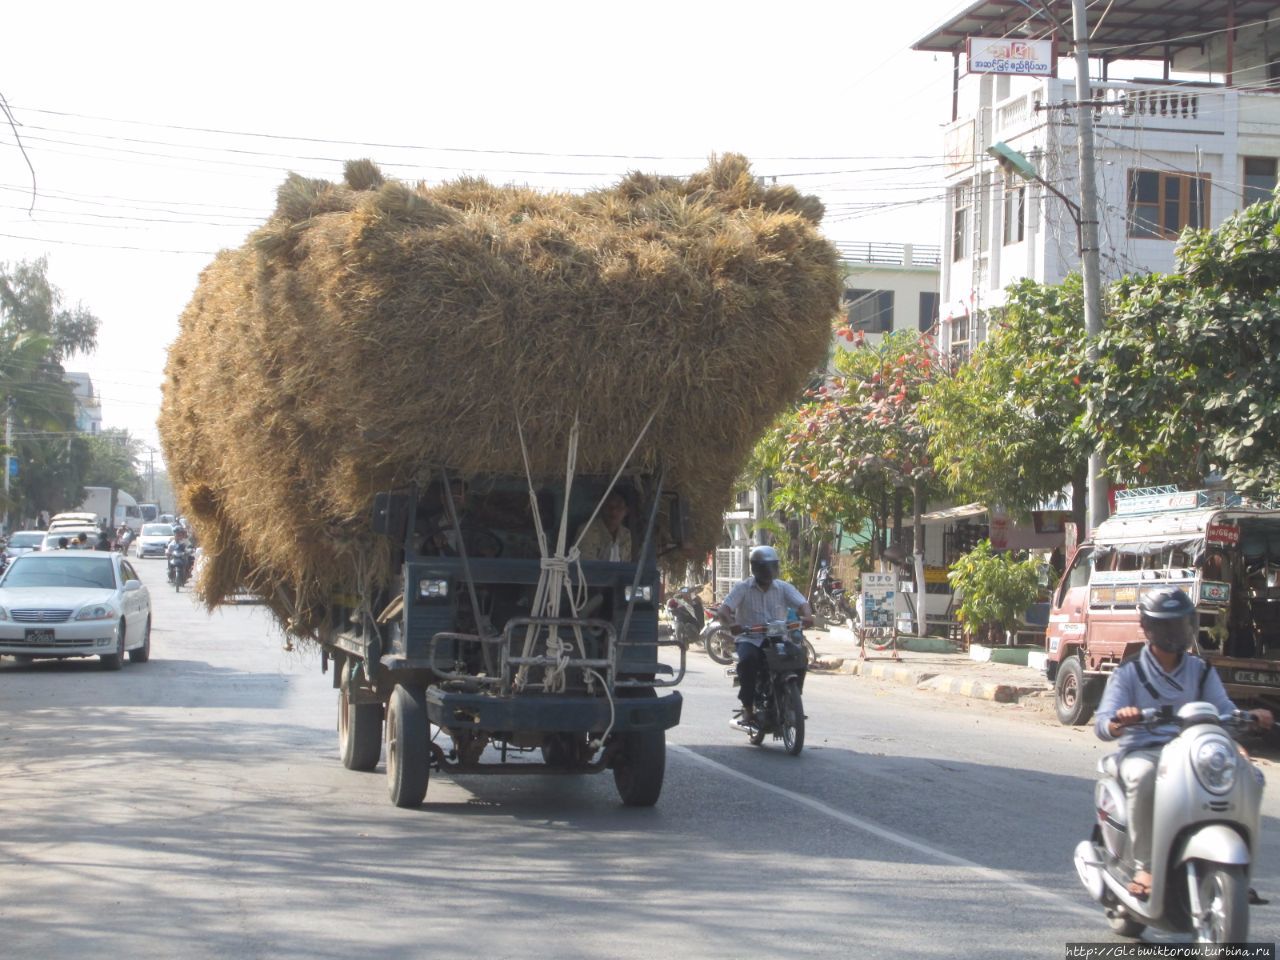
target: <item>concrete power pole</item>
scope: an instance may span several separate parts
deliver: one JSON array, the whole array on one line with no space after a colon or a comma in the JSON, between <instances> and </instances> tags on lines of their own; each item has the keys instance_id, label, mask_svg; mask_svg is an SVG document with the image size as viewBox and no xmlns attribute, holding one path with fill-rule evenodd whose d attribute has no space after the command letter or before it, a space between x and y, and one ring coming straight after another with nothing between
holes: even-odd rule
<instances>
[{"instance_id":1,"label":"concrete power pole","mask_svg":"<svg viewBox=\"0 0 1280 960\"><path fill-rule=\"evenodd\" d=\"M11 396L6 398L5 415L5 437L4 488L5 501L4 518L4 532L7 536L10 529L10 494L12 461L13 399Z\"/></svg>"},{"instance_id":2,"label":"concrete power pole","mask_svg":"<svg viewBox=\"0 0 1280 960\"><path fill-rule=\"evenodd\" d=\"M1089 35L1085 0L1072 0L1073 35L1076 66L1077 131L1080 187L1080 208L1081 250L1086 330L1086 357L1091 364L1097 360L1097 341L1102 331L1103 311L1099 256L1098 223L1093 117L1088 45ZM1085 535L1107 518L1109 499L1101 453L1095 448L1088 457L1088 510Z\"/></svg>"}]
</instances>

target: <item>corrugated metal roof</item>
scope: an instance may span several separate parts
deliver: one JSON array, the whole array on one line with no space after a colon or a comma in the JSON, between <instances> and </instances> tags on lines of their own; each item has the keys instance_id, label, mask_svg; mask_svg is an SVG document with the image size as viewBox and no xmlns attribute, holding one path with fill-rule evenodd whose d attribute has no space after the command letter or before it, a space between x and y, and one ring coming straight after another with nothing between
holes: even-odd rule
<instances>
[{"instance_id":1,"label":"corrugated metal roof","mask_svg":"<svg viewBox=\"0 0 1280 960\"><path fill-rule=\"evenodd\" d=\"M1089 4L1090 55L1110 60L1165 59L1167 52L1200 45L1207 35L1225 30L1228 22L1227 3L1202 0L1112 0L1105 4ZM952 17L913 44L913 50L963 53L968 37L1009 37L1046 40L1055 32L1053 23L1035 0L978 0L964 11ZM1268 21L1277 9L1276 0L1235 0L1235 22L1237 30ZM1059 56L1071 54L1071 0L1046 0L1046 4L1068 33L1058 37Z\"/></svg>"}]
</instances>

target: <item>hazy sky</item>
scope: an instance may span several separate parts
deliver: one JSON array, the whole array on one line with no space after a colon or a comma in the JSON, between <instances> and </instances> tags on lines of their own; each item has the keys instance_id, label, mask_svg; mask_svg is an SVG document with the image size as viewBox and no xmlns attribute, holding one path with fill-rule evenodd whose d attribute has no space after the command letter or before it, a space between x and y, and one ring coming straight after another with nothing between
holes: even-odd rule
<instances>
[{"instance_id":1,"label":"hazy sky","mask_svg":"<svg viewBox=\"0 0 1280 960\"><path fill-rule=\"evenodd\" d=\"M739 151L751 157L757 172L821 196L829 208L824 229L833 240L939 243L941 126L950 117L950 58L912 52L908 44L965 4L957 0L737 2L576 3L272 2L82 4L49 1L7 5L0 45L0 93L8 100L35 172L39 192L31 216L31 175L6 123L0 135L0 261L49 257L51 280L102 318L98 352L67 363L92 375L103 400L104 422L158 446L155 424L167 347L201 270L219 248L237 246L268 214L287 170L339 180L342 160L368 155L393 176L436 183L465 173L548 188L578 190L612 182L630 168L687 174L714 152Z\"/></svg>"}]
</instances>

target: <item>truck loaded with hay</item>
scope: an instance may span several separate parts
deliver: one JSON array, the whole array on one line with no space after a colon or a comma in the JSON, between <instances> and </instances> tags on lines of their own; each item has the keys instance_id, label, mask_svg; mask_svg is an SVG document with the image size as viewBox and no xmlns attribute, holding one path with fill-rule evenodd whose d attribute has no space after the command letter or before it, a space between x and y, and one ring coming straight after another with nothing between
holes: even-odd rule
<instances>
[{"instance_id":1,"label":"truck loaded with hay","mask_svg":"<svg viewBox=\"0 0 1280 960\"><path fill-rule=\"evenodd\" d=\"M632 174L613 187L581 195L549 194L466 179L431 187L389 181L367 160L349 163L342 185L291 176L280 189L278 211L240 248L220 253L202 275L170 351L160 426L167 461L183 510L196 525L206 556L198 588L210 607L247 590L264 598L287 634L318 644L322 668L333 668L343 763L352 770L376 768L385 731L389 789L398 806L422 802L431 768L467 772L612 772L624 803L649 806L660 796L667 729L679 723L681 696L657 691L678 682L685 668L659 659L659 567L710 549L751 445L824 360L841 288L836 253L817 231L821 205L789 188L761 187L743 158L730 155L685 179ZM600 551L601 507L612 493L611 519L623 518Z\"/></svg>"}]
</instances>

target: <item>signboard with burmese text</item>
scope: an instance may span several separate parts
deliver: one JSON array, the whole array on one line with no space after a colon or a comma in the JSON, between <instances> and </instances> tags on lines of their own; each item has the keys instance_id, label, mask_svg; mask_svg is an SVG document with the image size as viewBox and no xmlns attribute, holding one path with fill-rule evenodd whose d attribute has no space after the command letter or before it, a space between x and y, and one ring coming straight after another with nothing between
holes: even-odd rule
<instances>
[{"instance_id":1,"label":"signboard with burmese text","mask_svg":"<svg viewBox=\"0 0 1280 960\"><path fill-rule=\"evenodd\" d=\"M1053 42L1049 40L1033 40L1014 38L986 38L970 37L968 41L968 64L970 73L989 73L1031 76L1052 76L1055 71Z\"/></svg>"}]
</instances>

